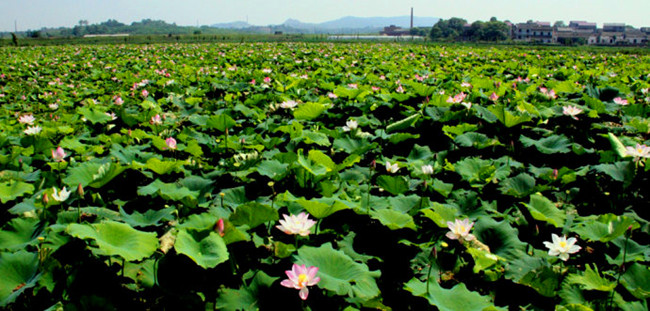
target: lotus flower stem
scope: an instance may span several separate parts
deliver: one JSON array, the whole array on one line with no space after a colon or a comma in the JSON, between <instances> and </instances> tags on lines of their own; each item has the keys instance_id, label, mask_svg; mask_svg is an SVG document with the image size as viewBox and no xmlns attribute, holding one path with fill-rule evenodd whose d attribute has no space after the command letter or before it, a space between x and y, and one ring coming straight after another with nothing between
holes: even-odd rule
<instances>
[{"instance_id":1,"label":"lotus flower stem","mask_svg":"<svg viewBox=\"0 0 650 311\"><path fill-rule=\"evenodd\" d=\"M625 269L626 256L628 241L631 235L631 229L632 231L631 225L626 232L625 235L626 237L623 248L623 257L621 265L619 266L616 285L612 291L612 293L610 296L609 303L609 307L611 308L613 301L614 296L616 287L620 286L620 279L623 273L624 267Z\"/></svg>"}]
</instances>

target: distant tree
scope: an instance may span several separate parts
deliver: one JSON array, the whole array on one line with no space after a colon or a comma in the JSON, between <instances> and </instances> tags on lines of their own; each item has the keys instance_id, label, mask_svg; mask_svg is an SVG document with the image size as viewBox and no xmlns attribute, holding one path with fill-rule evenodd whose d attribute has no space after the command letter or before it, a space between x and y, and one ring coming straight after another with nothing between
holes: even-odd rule
<instances>
[{"instance_id":1,"label":"distant tree","mask_svg":"<svg viewBox=\"0 0 650 311\"><path fill-rule=\"evenodd\" d=\"M474 41L480 40L484 37L485 27L485 23L481 21L475 21L467 30L465 35L469 40Z\"/></svg>"},{"instance_id":2,"label":"distant tree","mask_svg":"<svg viewBox=\"0 0 650 311\"><path fill-rule=\"evenodd\" d=\"M439 39L443 38L450 39L458 39L458 37L464 33L464 25L468 23L466 20L459 18L454 17L448 20L440 19L432 28L429 36L433 39Z\"/></svg>"},{"instance_id":3,"label":"distant tree","mask_svg":"<svg viewBox=\"0 0 650 311\"><path fill-rule=\"evenodd\" d=\"M40 31L32 31L30 30L26 32L26 36L30 38L40 38L42 35Z\"/></svg>"},{"instance_id":4,"label":"distant tree","mask_svg":"<svg viewBox=\"0 0 650 311\"><path fill-rule=\"evenodd\" d=\"M499 20L495 17L491 17L490 20L490 22L495 22Z\"/></svg>"},{"instance_id":5,"label":"distant tree","mask_svg":"<svg viewBox=\"0 0 650 311\"><path fill-rule=\"evenodd\" d=\"M561 27L567 27L565 23L563 22L565 21L558 20L560 21L556 21L553 26L556 28Z\"/></svg>"},{"instance_id":6,"label":"distant tree","mask_svg":"<svg viewBox=\"0 0 650 311\"><path fill-rule=\"evenodd\" d=\"M509 30L508 28L509 26L503 22L495 21L491 21L485 24L485 29L483 35L483 40L488 41L495 41L506 40L508 37Z\"/></svg>"},{"instance_id":7,"label":"distant tree","mask_svg":"<svg viewBox=\"0 0 650 311\"><path fill-rule=\"evenodd\" d=\"M11 33L12 38L12 42L14 46L18 46L18 41L17 37L15 33Z\"/></svg>"}]
</instances>

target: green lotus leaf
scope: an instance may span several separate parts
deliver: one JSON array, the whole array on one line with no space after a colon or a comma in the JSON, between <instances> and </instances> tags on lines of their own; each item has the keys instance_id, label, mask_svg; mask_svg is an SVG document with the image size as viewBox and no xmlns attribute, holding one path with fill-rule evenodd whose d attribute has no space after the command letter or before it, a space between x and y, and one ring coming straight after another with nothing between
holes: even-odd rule
<instances>
[{"instance_id":1,"label":"green lotus leaf","mask_svg":"<svg viewBox=\"0 0 650 311\"><path fill-rule=\"evenodd\" d=\"M214 228L218 220L218 217L210 213L202 213L200 214L195 214L191 215L184 221L178 225L178 229L183 229L200 231L211 230Z\"/></svg>"},{"instance_id":2,"label":"green lotus leaf","mask_svg":"<svg viewBox=\"0 0 650 311\"><path fill-rule=\"evenodd\" d=\"M407 159L409 162L424 161L429 161L433 159L434 154L433 154L428 146L421 146L417 144L415 144L411 150Z\"/></svg>"},{"instance_id":3,"label":"green lotus leaf","mask_svg":"<svg viewBox=\"0 0 650 311\"><path fill-rule=\"evenodd\" d=\"M412 126L418 121L421 116L421 113L417 113L410 116L390 124L386 127L386 133L389 133L402 130L408 128Z\"/></svg>"},{"instance_id":4,"label":"green lotus leaf","mask_svg":"<svg viewBox=\"0 0 650 311\"><path fill-rule=\"evenodd\" d=\"M646 266L638 263L634 263L627 268L621 279L621 282L630 293L635 297L639 299L645 299L650 298L650 269Z\"/></svg>"},{"instance_id":5,"label":"green lotus leaf","mask_svg":"<svg viewBox=\"0 0 650 311\"><path fill-rule=\"evenodd\" d=\"M371 143L367 140L363 139L356 139L349 137L344 137L342 138L336 138L333 144L335 149L344 151L349 154L358 154L360 155L371 149L376 147L378 145L375 143Z\"/></svg>"},{"instance_id":6,"label":"green lotus leaf","mask_svg":"<svg viewBox=\"0 0 650 311\"><path fill-rule=\"evenodd\" d=\"M394 195L398 195L403 193L409 190L408 182L401 176L382 175L377 178L377 185L390 193Z\"/></svg>"},{"instance_id":7,"label":"green lotus leaf","mask_svg":"<svg viewBox=\"0 0 650 311\"><path fill-rule=\"evenodd\" d=\"M466 147L471 147L479 149L482 149L494 146L498 146L503 145L496 139L490 139L487 135L480 133L472 132L468 132L470 133L465 133L457 136L454 141L461 146Z\"/></svg>"},{"instance_id":8,"label":"green lotus leaf","mask_svg":"<svg viewBox=\"0 0 650 311\"><path fill-rule=\"evenodd\" d=\"M328 136L324 134L319 132L315 132L307 130L302 131L302 136L306 144L316 144L320 146L328 147L332 144L331 143Z\"/></svg>"},{"instance_id":9,"label":"green lotus leaf","mask_svg":"<svg viewBox=\"0 0 650 311\"><path fill-rule=\"evenodd\" d=\"M522 198L528 195L534 191L536 182L534 178L527 174L523 173L514 177L506 179L501 182L501 186L500 190L504 195L508 195L513 196L518 198Z\"/></svg>"},{"instance_id":10,"label":"green lotus leaf","mask_svg":"<svg viewBox=\"0 0 650 311\"><path fill-rule=\"evenodd\" d=\"M226 114L218 114L220 115L216 115L209 117L209 118L206 122L206 126L210 128L219 130L220 131L225 133L226 129L234 127L237 123L236 122L233 118Z\"/></svg>"},{"instance_id":11,"label":"green lotus leaf","mask_svg":"<svg viewBox=\"0 0 650 311\"><path fill-rule=\"evenodd\" d=\"M219 295L217 299L215 307L219 310L231 311L248 310L259 310L264 309L264 302L259 300L264 295L260 295L260 291L263 291L271 287L272 285L278 278L269 276L262 271L258 271L248 285L244 284L238 289L225 288L219 290Z\"/></svg>"},{"instance_id":12,"label":"green lotus leaf","mask_svg":"<svg viewBox=\"0 0 650 311\"><path fill-rule=\"evenodd\" d=\"M608 292L614 289L617 285L615 281L611 281L606 279L601 276L595 264L593 270L587 263L585 272L581 274L570 274L567 278L567 283L577 285L586 290L591 290L604 291Z\"/></svg>"},{"instance_id":13,"label":"green lotus leaf","mask_svg":"<svg viewBox=\"0 0 650 311\"><path fill-rule=\"evenodd\" d=\"M563 211L556 207L554 203L545 197L540 194L534 194L530 196L530 200L528 204L524 204L531 214L534 219L546 222L558 228L562 228L564 225L566 217L566 212Z\"/></svg>"},{"instance_id":14,"label":"green lotus leaf","mask_svg":"<svg viewBox=\"0 0 650 311\"><path fill-rule=\"evenodd\" d=\"M4 307L13 302L26 290L34 286L42 274L37 274L39 265L39 258L37 253L31 253L21 250L13 253L0 252L0 285L0 307Z\"/></svg>"},{"instance_id":15,"label":"green lotus leaf","mask_svg":"<svg viewBox=\"0 0 650 311\"><path fill-rule=\"evenodd\" d=\"M475 292L469 291L463 283L456 285L450 289L446 289L442 287L436 282L434 278L429 279L428 287L426 283L414 278L405 284L404 288L415 296L427 299L430 304L442 311L458 311L456 310L473 311L506 310L506 308L496 307L487 296L483 296Z\"/></svg>"},{"instance_id":16,"label":"green lotus leaf","mask_svg":"<svg viewBox=\"0 0 650 311\"><path fill-rule=\"evenodd\" d=\"M515 282L532 288L542 295L548 297L554 297L560 284L560 272L554 269L545 258L525 256L518 259L510 261L506 266L506 270L505 277Z\"/></svg>"},{"instance_id":17,"label":"green lotus leaf","mask_svg":"<svg viewBox=\"0 0 650 311\"><path fill-rule=\"evenodd\" d=\"M26 194L31 194L34 190L34 185L20 181L9 181L7 182L0 183L0 200L3 204L13 200Z\"/></svg>"},{"instance_id":18,"label":"green lotus leaf","mask_svg":"<svg viewBox=\"0 0 650 311\"><path fill-rule=\"evenodd\" d=\"M416 230L416 227L413 218L409 215L402 212L390 209L382 209L380 210L373 210L370 214L372 218L378 220L385 226L392 230L407 228L414 230Z\"/></svg>"},{"instance_id":19,"label":"green lotus leaf","mask_svg":"<svg viewBox=\"0 0 650 311\"><path fill-rule=\"evenodd\" d=\"M146 163L145 168L151 170L160 175L168 174L173 172L177 172L181 171L183 166L186 163L182 161L162 161L156 158L150 158Z\"/></svg>"},{"instance_id":20,"label":"green lotus leaf","mask_svg":"<svg viewBox=\"0 0 650 311\"><path fill-rule=\"evenodd\" d=\"M270 221L277 221L279 217L277 210L269 206L255 202L249 202L242 205L237 206L236 210L230 216L229 220L236 226L245 225L249 226L251 229Z\"/></svg>"},{"instance_id":21,"label":"green lotus leaf","mask_svg":"<svg viewBox=\"0 0 650 311\"><path fill-rule=\"evenodd\" d=\"M122 173L127 167L125 167L115 163L109 162L99 163L101 162L85 162L68 170L68 175L63 180L66 185L70 188L75 188L80 184L84 187L100 188Z\"/></svg>"},{"instance_id":22,"label":"green lotus leaf","mask_svg":"<svg viewBox=\"0 0 650 311\"><path fill-rule=\"evenodd\" d=\"M453 126L446 125L442 127L442 130L445 134L446 135L452 139L454 139L458 136L463 134L467 132L472 132L478 129L478 125L466 123L462 123L457 125Z\"/></svg>"},{"instance_id":23,"label":"green lotus leaf","mask_svg":"<svg viewBox=\"0 0 650 311\"><path fill-rule=\"evenodd\" d=\"M448 197L449 195L453 190L454 185L451 183L446 183L438 179L434 179L432 185L433 189L444 197Z\"/></svg>"},{"instance_id":24,"label":"green lotus leaf","mask_svg":"<svg viewBox=\"0 0 650 311\"><path fill-rule=\"evenodd\" d=\"M638 228L640 225L632 217L626 216L619 216L612 214L604 214L595 219L588 219L575 225L573 231L579 234L584 239L592 241L608 242L613 240L620 236L622 236L628 228Z\"/></svg>"},{"instance_id":25,"label":"green lotus leaf","mask_svg":"<svg viewBox=\"0 0 650 311\"><path fill-rule=\"evenodd\" d=\"M312 160L308 158L306 158L300 154L300 150L299 152L298 157L298 164L311 174L315 176L321 176L326 174L327 172L327 167L321 164L317 163Z\"/></svg>"},{"instance_id":26,"label":"green lotus leaf","mask_svg":"<svg viewBox=\"0 0 650 311\"><path fill-rule=\"evenodd\" d=\"M315 102L308 102L298 106L293 113L294 117L298 120L311 120L316 118L326 111L328 107L323 104Z\"/></svg>"},{"instance_id":27,"label":"green lotus leaf","mask_svg":"<svg viewBox=\"0 0 650 311\"><path fill-rule=\"evenodd\" d=\"M602 164L593 166L593 170L606 174L616 181L623 182L627 185L632 182L636 172L634 163L630 161L623 161L610 164Z\"/></svg>"},{"instance_id":28,"label":"green lotus leaf","mask_svg":"<svg viewBox=\"0 0 650 311\"><path fill-rule=\"evenodd\" d=\"M257 172L261 175L266 176L276 181L281 180L285 176L288 171L288 164L281 162L277 160L263 160L257 167Z\"/></svg>"},{"instance_id":29,"label":"green lotus leaf","mask_svg":"<svg viewBox=\"0 0 650 311\"><path fill-rule=\"evenodd\" d=\"M78 108L78 113L81 115L93 124L98 124L96 123L104 124L110 121L111 121L111 116L107 115L104 111L100 111L100 110L96 108L84 107L80 107L82 108Z\"/></svg>"},{"instance_id":30,"label":"green lotus leaf","mask_svg":"<svg viewBox=\"0 0 650 311\"><path fill-rule=\"evenodd\" d=\"M199 191L192 191L186 187L180 187L175 183L165 183L157 179L155 181L145 186L139 187L137 191L138 195L160 196L164 199L168 200L177 201L181 201L186 204L190 206L195 206L199 195Z\"/></svg>"},{"instance_id":31,"label":"green lotus leaf","mask_svg":"<svg viewBox=\"0 0 650 311\"><path fill-rule=\"evenodd\" d=\"M317 248L306 246L301 247L295 257L297 264L303 264L307 266L314 266L319 268L317 275L321 279L317 286L330 291L338 295L361 299L363 301L367 301L381 294L375 280L382 274L378 271L370 271L366 264L356 262L347 255L341 251L333 249L331 243L326 243Z\"/></svg>"},{"instance_id":32,"label":"green lotus leaf","mask_svg":"<svg viewBox=\"0 0 650 311\"><path fill-rule=\"evenodd\" d=\"M347 205L337 200L319 201L321 200L307 200L302 198L296 201L296 202L302 206L309 214L318 219L321 219L341 210L348 209L350 208Z\"/></svg>"},{"instance_id":33,"label":"green lotus leaf","mask_svg":"<svg viewBox=\"0 0 650 311\"><path fill-rule=\"evenodd\" d=\"M148 210L144 213L140 213L136 211L132 212L131 214L127 214L120 205L119 210L122 220L133 227L139 227L158 226L161 221L169 221L174 219L174 215L175 209L171 207L166 208L158 210Z\"/></svg>"},{"instance_id":34,"label":"green lotus leaf","mask_svg":"<svg viewBox=\"0 0 650 311\"><path fill-rule=\"evenodd\" d=\"M308 159L312 161L318 165L320 165L324 166L327 170L327 172L332 172L330 171L336 170L336 165L332 159L324 153L319 150L310 150L308 153Z\"/></svg>"},{"instance_id":35,"label":"green lotus leaf","mask_svg":"<svg viewBox=\"0 0 650 311\"><path fill-rule=\"evenodd\" d=\"M554 135L538 140L534 140L523 135L520 138L520 140L525 147L535 146L538 151L545 154L563 153L567 153L571 151L571 147L572 145L568 138L563 135Z\"/></svg>"},{"instance_id":36,"label":"green lotus leaf","mask_svg":"<svg viewBox=\"0 0 650 311\"><path fill-rule=\"evenodd\" d=\"M186 255L187 256L200 266L206 269L213 268L229 259L229 254L225 243L218 233L210 230L208 234L200 232L184 230L179 230L174 246L177 253Z\"/></svg>"},{"instance_id":37,"label":"green lotus leaf","mask_svg":"<svg viewBox=\"0 0 650 311\"><path fill-rule=\"evenodd\" d=\"M521 115L516 115L510 111L502 104L498 104L487 107L487 109L503 124L508 128L513 127L522 123L527 122L532 120L531 116L527 114Z\"/></svg>"},{"instance_id":38,"label":"green lotus leaf","mask_svg":"<svg viewBox=\"0 0 650 311\"><path fill-rule=\"evenodd\" d=\"M518 237L518 231L514 228L505 220L498 222L490 217L480 216L474 226L473 234L475 235L478 240L487 245L492 253L504 258L511 260L518 258L523 254L526 244L520 241Z\"/></svg>"},{"instance_id":39,"label":"green lotus leaf","mask_svg":"<svg viewBox=\"0 0 650 311\"><path fill-rule=\"evenodd\" d=\"M492 181L495 177L497 168L494 165L493 161L476 158L466 158L454 164L455 170L463 179L468 182L474 187L480 187Z\"/></svg>"},{"instance_id":40,"label":"green lotus leaf","mask_svg":"<svg viewBox=\"0 0 650 311\"><path fill-rule=\"evenodd\" d=\"M42 230L39 225L39 220L34 218L15 218L4 225L4 230L0 231L0 249L13 251L21 249L33 243L41 232Z\"/></svg>"},{"instance_id":41,"label":"green lotus leaf","mask_svg":"<svg viewBox=\"0 0 650 311\"><path fill-rule=\"evenodd\" d=\"M448 228L447 222L454 222L459 212L458 208L445 204L444 205L433 201L433 208L425 209L421 210L425 217L429 218L436 223L439 227L444 228Z\"/></svg>"},{"instance_id":42,"label":"green lotus leaf","mask_svg":"<svg viewBox=\"0 0 650 311\"><path fill-rule=\"evenodd\" d=\"M127 261L138 261L150 256L155 252L159 244L158 239L155 233L139 231L126 224L112 221L107 221L102 223L89 225L83 224L69 224L66 230L71 236L82 239L89 239L94 241L96 244L89 247L95 255L119 256L123 258Z\"/></svg>"}]
</instances>

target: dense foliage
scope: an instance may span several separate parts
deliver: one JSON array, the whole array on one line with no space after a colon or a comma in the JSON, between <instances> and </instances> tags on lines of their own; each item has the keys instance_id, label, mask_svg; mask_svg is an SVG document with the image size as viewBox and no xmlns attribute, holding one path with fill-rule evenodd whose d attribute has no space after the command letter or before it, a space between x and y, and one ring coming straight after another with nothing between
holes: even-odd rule
<instances>
[{"instance_id":1,"label":"dense foliage","mask_svg":"<svg viewBox=\"0 0 650 311\"><path fill-rule=\"evenodd\" d=\"M231 310L270 309L352 310L367 309L423 310L435 306L441 310L647 310L650 282L648 235L650 106L650 57L569 50L531 50L376 44L224 44L212 45L87 46L0 49L0 251L0 307L12 310L215 309Z\"/></svg>"},{"instance_id":2,"label":"dense foliage","mask_svg":"<svg viewBox=\"0 0 650 311\"><path fill-rule=\"evenodd\" d=\"M447 20L442 19L435 24L430 30L429 36L433 39L436 40L446 39L456 41L462 40L469 41L502 41L510 38L510 26L504 22L500 21L493 17L490 21L485 22L481 21L475 21L470 26L465 19L453 17Z\"/></svg>"}]
</instances>

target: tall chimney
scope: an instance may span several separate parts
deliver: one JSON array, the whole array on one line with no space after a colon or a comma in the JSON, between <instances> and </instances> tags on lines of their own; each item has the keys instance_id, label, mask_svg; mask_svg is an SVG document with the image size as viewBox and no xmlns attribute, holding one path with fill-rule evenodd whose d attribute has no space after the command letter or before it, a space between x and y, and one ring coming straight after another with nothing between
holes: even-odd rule
<instances>
[{"instance_id":1,"label":"tall chimney","mask_svg":"<svg viewBox=\"0 0 650 311\"><path fill-rule=\"evenodd\" d=\"M413 18L414 20L413 13L413 6L411 9L411 16L410 25L410 29L414 28L413 27Z\"/></svg>"}]
</instances>

